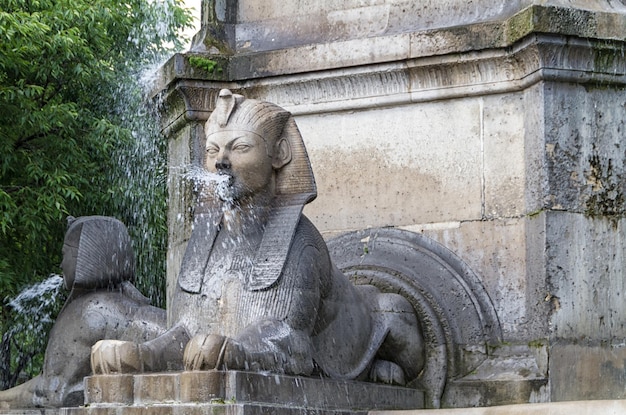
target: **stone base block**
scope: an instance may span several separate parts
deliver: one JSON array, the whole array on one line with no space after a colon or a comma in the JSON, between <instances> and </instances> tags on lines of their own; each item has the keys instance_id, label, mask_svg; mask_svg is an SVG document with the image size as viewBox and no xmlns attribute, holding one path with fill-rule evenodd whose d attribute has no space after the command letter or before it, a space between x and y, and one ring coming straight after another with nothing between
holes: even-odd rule
<instances>
[{"instance_id":1,"label":"stone base block","mask_svg":"<svg viewBox=\"0 0 626 415\"><path fill-rule=\"evenodd\" d=\"M116 376L100 376L89 378L89 382L85 382L85 395L89 397L89 402L111 402L119 404L127 404L129 405L133 403L133 399L134 375L118 375Z\"/></svg>"},{"instance_id":2,"label":"stone base block","mask_svg":"<svg viewBox=\"0 0 626 415\"><path fill-rule=\"evenodd\" d=\"M59 415L170 415L187 414L191 415L220 414L238 415L277 414L293 415L300 414L365 414L370 410L420 409L424 407L424 393L420 390L362 382L332 380L320 378L308 378L235 371L191 372L129 375L104 375L85 378L85 406L80 408L63 408Z\"/></svg>"},{"instance_id":3,"label":"stone base block","mask_svg":"<svg viewBox=\"0 0 626 415\"><path fill-rule=\"evenodd\" d=\"M539 402L548 400L548 379L518 380L460 380L452 381L447 387L446 391L442 399L442 407L454 408L475 407L487 407L496 405L515 404L526 402Z\"/></svg>"},{"instance_id":4,"label":"stone base block","mask_svg":"<svg viewBox=\"0 0 626 415\"><path fill-rule=\"evenodd\" d=\"M537 403L510 405L491 407L446 409L430 410L402 411L372 411L368 415L623 415L626 411L626 400L591 400L587 401L577 401L546 403Z\"/></svg>"},{"instance_id":5,"label":"stone base block","mask_svg":"<svg viewBox=\"0 0 626 415\"><path fill-rule=\"evenodd\" d=\"M550 357L551 395L552 401L563 401L587 399L591 400L614 399L626 399L626 348L622 345L602 345L556 344L551 346Z\"/></svg>"}]
</instances>

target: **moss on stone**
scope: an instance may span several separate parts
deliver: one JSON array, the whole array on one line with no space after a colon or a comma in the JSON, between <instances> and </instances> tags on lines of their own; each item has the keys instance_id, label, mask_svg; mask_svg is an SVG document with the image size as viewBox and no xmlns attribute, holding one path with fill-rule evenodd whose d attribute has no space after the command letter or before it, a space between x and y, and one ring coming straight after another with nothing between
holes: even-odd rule
<instances>
[{"instance_id":1,"label":"moss on stone","mask_svg":"<svg viewBox=\"0 0 626 415\"><path fill-rule=\"evenodd\" d=\"M531 348L542 348L548 344L546 343L548 343L546 339L535 339L528 342L528 346Z\"/></svg>"},{"instance_id":2,"label":"moss on stone","mask_svg":"<svg viewBox=\"0 0 626 415\"><path fill-rule=\"evenodd\" d=\"M552 33L566 35L591 36L597 32L597 23L593 13L584 10L562 7L534 5L519 12L506 21L506 31L508 42L511 44L533 33Z\"/></svg>"},{"instance_id":3,"label":"moss on stone","mask_svg":"<svg viewBox=\"0 0 626 415\"><path fill-rule=\"evenodd\" d=\"M201 69L209 73L218 72L222 72L222 69L219 65L217 61L205 57L199 56L191 56L188 58L190 66Z\"/></svg>"},{"instance_id":4,"label":"moss on stone","mask_svg":"<svg viewBox=\"0 0 626 415\"><path fill-rule=\"evenodd\" d=\"M605 42L597 44L594 50L594 68L596 72L600 72L611 73L615 71L615 65L618 58L617 50L615 45L611 42Z\"/></svg>"},{"instance_id":5,"label":"moss on stone","mask_svg":"<svg viewBox=\"0 0 626 415\"><path fill-rule=\"evenodd\" d=\"M525 9L513 16L508 20L506 22L506 30L505 30L507 41L511 44L521 39L530 34L534 31L534 25L535 7L532 6Z\"/></svg>"}]
</instances>

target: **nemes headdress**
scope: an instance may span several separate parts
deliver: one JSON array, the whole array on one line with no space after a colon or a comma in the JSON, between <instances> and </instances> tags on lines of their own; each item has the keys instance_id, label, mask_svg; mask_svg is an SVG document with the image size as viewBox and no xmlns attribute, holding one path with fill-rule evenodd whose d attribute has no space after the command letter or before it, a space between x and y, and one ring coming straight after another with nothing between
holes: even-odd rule
<instances>
[{"instance_id":1,"label":"nemes headdress","mask_svg":"<svg viewBox=\"0 0 626 415\"><path fill-rule=\"evenodd\" d=\"M225 89L220 91L215 108L211 116L205 125L205 130L207 137L215 132L227 130L236 131L248 131L259 135L267 141L273 139L278 138L287 120L292 115L282 108L272 103L250 99L246 99L242 95L236 94L232 94L230 90Z\"/></svg>"},{"instance_id":2,"label":"nemes headdress","mask_svg":"<svg viewBox=\"0 0 626 415\"><path fill-rule=\"evenodd\" d=\"M207 137L219 131L246 131L261 135L269 148L282 139L286 140L291 150L291 161L276 171L276 197L271 215L266 225L263 238L255 257L253 266L244 284L248 290L258 290L269 288L280 278L304 205L315 199L317 194L315 181L308 156L300 133L293 117L289 112L272 103L251 99L224 89L219 94L215 108L205 126L205 133ZM184 256L178 281L181 288L187 292L198 293L201 288L205 269L208 261L207 248L212 246L217 235L222 218L220 206L214 206L207 209L198 209L194 217L194 229Z\"/></svg>"},{"instance_id":3,"label":"nemes headdress","mask_svg":"<svg viewBox=\"0 0 626 415\"><path fill-rule=\"evenodd\" d=\"M115 218L100 216L87 216L76 219L72 218L68 219L68 227L65 238L66 242L78 240L78 251L76 267L76 273L73 287L67 288L99 288L113 286L133 279L135 271L134 253L129 235L124 224Z\"/></svg>"}]
</instances>

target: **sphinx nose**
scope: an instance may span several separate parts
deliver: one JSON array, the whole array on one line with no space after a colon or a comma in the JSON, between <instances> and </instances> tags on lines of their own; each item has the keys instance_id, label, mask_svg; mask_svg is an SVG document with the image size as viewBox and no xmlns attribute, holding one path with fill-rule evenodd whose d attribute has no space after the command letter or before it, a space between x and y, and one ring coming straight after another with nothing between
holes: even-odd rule
<instances>
[{"instance_id":1,"label":"sphinx nose","mask_svg":"<svg viewBox=\"0 0 626 415\"><path fill-rule=\"evenodd\" d=\"M219 170L231 169L231 164L228 158L226 157L221 157L216 160L215 165L216 169Z\"/></svg>"}]
</instances>

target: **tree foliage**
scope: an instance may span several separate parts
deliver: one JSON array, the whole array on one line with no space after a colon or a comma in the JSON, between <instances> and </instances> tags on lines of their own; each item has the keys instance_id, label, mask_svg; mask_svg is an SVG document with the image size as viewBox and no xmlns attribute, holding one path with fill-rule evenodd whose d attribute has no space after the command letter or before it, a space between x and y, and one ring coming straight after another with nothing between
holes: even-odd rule
<instances>
[{"instance_id":1,"label":"tree foliage","mask_svg":"<svg viewBox=\"0 0 626 415\"><path fill-rule=\"evenodd\" d=\"M0 389L12 386L24 364L19 360L22 353L31 363L34 351L17 350L26 344L15 344L7 334L13 318L9 302L26 286L58 272L66 217L95 214L116 216L127 223L132 234L138 235L137 226L155 230L146 246L160 251L162 259L142 268L155 280L164 281L165 200L164 179L147 198L140 187L132 184L132 174L112 175L129 153L136 156L141 147L136 138L144 127L149 134L155 134L156 123L145 110L141 118L129 116L142 107L142 93L137 81L141 70L180 46L179 31L190 22L189 12L182 7L179 0L3 0L0 5L0 282L2 337L0 361ZM163 174L163 145L152 148L147 156L156 162L155 171L139 172L144 175ZM32 339L30 346L39 352L46 339ZM140 218L137 214L138 208L149 211ZM144 206L146 198L153 201L150 207ZM36 372L40 369L36 363L30 370ZM155 283L147 283L153 292Z\"/></svg>"}]
</instances>

